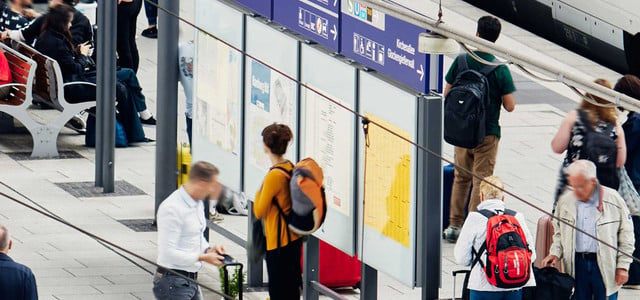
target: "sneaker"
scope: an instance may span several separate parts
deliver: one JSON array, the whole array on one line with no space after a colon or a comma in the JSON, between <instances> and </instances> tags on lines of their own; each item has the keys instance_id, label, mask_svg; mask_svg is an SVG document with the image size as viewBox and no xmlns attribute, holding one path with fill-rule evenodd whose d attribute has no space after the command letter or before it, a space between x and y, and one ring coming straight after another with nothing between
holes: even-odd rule
<instances>
[{"instance_id":1,"label":"sneaker","mask_svg":"<svg viewBox=\"0 0 640 300\"><path fill-rule=\"evenodd\" d=\"M82 134L86 133L86 124L83 118L82 119L79 115L75 115L72 119L65 124L65 127L69 128L76 131L77 132Z\"/></svg>"},{"instance_id":2,"label":"sneaker","mask_svg":"<svg viewBox=\"0 0 640 300\"><path fill-rule=\"evenodd\" d=\"M447 240L448 242L455 243L457 240L460 233L460 227L452 226L448 226L443 232L443 239Z\"/></svg>"},{"instance_id":3,"label":"sneaker","mask_svg":"<svg viewBox=\"0 0 640 300\"><path fill-rule=\"evenodd\" d=\"M153 39L156 39L158 34L157 28L156 26L152 26L142 31L141 34L142 36Z\"/></svg>"},{"instance_id":4,"label":"sneaker","mask_svg":"<svg viewBox=\"0 0 640 300\"><path fill-rule=\"evenodd\" d=\"M220 222L224 221L224 217L219 213L216 211L215 213L211 214L210 215L209 219L215 223L222 223Z\"/></svg>"},{"instance_id":5,"label":"sneaker","mask_svg":"<svg viewBox=\"0 0 640 300\"><path fill-rule=\"evenodd\" d=\"M145 120L146 119L141 119L141 123L145 125L148 125L155 126L157 122L155 118L152 115L151 117Z\"/></svg>"}]
</instances>

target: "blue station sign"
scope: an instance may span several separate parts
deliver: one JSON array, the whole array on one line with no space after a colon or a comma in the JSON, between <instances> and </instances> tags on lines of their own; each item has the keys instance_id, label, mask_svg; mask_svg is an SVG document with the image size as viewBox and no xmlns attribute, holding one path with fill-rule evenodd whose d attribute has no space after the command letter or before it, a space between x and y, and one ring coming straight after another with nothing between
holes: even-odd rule
<instances>
[{"instance_id":1,"label":"blue station sign","mask_svg":"<svg viewBox=\"0 0 640 300\"><path fill-rule=\"evenodd\" d=\"M233 0L242 6L268 19L272 19L273 5L272 0Z\"/></svg>"},{"instance_id":2,"label":"blue station sign","mask_svg":"<svg viewBox=\"0 0 640 300\"><path fill-rule=\"evenodd\" d=\"M426 30L383 13L354 0L343 0L341 7L341 54L354 60L372 69L412 88L424 93L428 92L428 84L429 56L418 52L418 42L420 33L426 32Z\"/></svg>"},{"instance_id":3,"label":"blue station sign","mask_svg":"<svg viewBox=\"0 0 640 300\"><path fill-rule=\"evenodd\" d=\"M273 21L283 26L304 36L310 40L320 44L336 52L340 51L340 0L273 0Z\"/></svg>"}]
</instances>

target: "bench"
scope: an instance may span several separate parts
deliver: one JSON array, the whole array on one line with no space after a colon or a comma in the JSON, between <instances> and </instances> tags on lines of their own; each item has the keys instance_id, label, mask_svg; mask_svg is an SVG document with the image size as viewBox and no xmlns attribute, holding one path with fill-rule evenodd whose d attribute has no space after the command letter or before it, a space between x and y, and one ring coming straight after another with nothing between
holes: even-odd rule
<instances>
[{"instance_id":1,"label":"bench","mask_svg":"<svg viewBox=\"0 0 640 300\"><path fill-rule=\"evenodd\" d=\"M64 83L60 67L57 62L51 58L44 55L24 43L12 41L12 47L19 54L34 61L37 65L31 85L27 83L30 96L28 104L31 104L31 99L49 106L61 112L56 118L46 124L41 124L37 127L30 129L27 124L23 123L33 136L34 142L34 146L31 157L58 157L57 143L57 139L61 130L75 115L92 107L96 106L96 100L92 101L77 103L69 103L66 99L64 93L64 87L71 85L87 85L95 87L95 83L83 82L72 82Z\"/></svg>"}]
</instances>

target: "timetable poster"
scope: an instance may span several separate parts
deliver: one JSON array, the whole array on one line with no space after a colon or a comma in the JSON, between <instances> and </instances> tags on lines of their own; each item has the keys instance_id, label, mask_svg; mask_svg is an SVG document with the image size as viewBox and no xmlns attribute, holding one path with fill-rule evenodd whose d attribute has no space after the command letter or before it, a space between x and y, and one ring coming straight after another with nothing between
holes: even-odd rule
<instances>
[{"instance_id":1,"label":"timetable poster","mask_svg":"<svg viewBox=\"0 0 640 300\"><path fill-rule=\"evenodd\" d=\"M261 134L263 129L268 125L275 123L280 123L288 125L295 133L296 114L295 110L296 94L296 86L295 82L276 72L264 65L250 58L247 65L248 70L247 73L249 77L247 82L249 95L246 112L247 136L247 145L246 154L249 160L250 164L260 170L268 170L271 165L268 157L264 152L263 142ZM287 151L287 159L294 161L291 151Z\"/></svg>"}]
</instances>

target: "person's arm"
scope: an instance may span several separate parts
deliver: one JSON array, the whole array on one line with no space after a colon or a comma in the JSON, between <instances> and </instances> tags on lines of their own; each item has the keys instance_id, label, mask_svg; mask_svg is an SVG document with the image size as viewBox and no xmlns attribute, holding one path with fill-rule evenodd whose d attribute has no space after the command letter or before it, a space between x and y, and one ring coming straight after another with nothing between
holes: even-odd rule
<instances>
[{"instance_id":1,"label":"person's arm","mask_svg":"<svg viewBox=\"0 0 640 300\"><path fill-rule=\"evenodd\" d=\"M558 131L554 137L551 143L552 150L556 153L560 154L564 152L568 147L571 135L571 131L577 118L577 111L573 110L568 113L568 114L563 120Z\"/></svg>"},{"instance_id":2,"label":"person's arm","mask_svg":"<svg viewBox=\"0 0 640 300\"><path fill-rule=\"evenodd\" d=\"M279 176L277 176L275 172L269 172L266 176L264 180L263 184L260 190L256 195L253 206L254 214L256 218L261 219L265 217L270 206L279 189L282 185Z\"/></svg>"},{"instance_id":3,"label":"person's arm","mask_svg":"<svg viewBox=\"0 0 640 300\"><path fill-rule=\"evenodd\" d=\"M620 227L618 231L618 247L619 251L617 253L616 269L620 269L629 270L630 264L634 261L627 256L622 254L623 252L627 254L633 254L635 246L634 230L634 226L631 217L630 213L623 199L622 199L617 195L615 196L618 198L620 218Z\"/></svg>"},{"instance_id":4,"label":"person's arm","mask_svg":"<svg viewBox=\"0 0 640 300\"><path fill-rule=\"evenodd\" d=\"M38 300L38 296L36 280L34 274L30 272L25 283L24 287L25 291L24 295L25 295L24 299L29 300Z\"/></svg>"},{"instance_id":5,"label":"person's arm","mask_svg":"<svg viewBox=\"0 0 640 300\"><path fill-rule=\"evenodd\" d=\"M444 91L443 96L446 96L450 90L452 86L450 83L446 83Z\"/></svg>"},{"instance_id":6,"label":"person's arm","mask_svg":"<svg viewBox=\"0 0 640 300\"><path fill-rule=\"evenodd\" d=\"M514 111L516 105L516 101L513 93L510 93L502 96L503 107L504 107L506 111L510 112Z\"/></svg>"},{"instance_id":7,"label":"person's arm","mask_svg":"<svg viewBox=\"0 0 640 300\"><path fill-rule=\"evenodd\" d=\"M562 206L560 202L557 208L556 206L555 217L552 221L554 232L552 239L552 244L549 250L549 256L553 255L558 258L558 260L562 258L563 252L562 237L560 227L560 223L558 220ZM561 197L559 201L563 201Z\"/></svg>"},{"instance_id":8,"label":"person's arm","mask_svg":"<svg viewBox=\"0 0 640 300\"><path fill-rule=\"evenodd\" d=\"M475 233L478 227L478 216L474 213L470 213L461 229L461 230L454 248L454 256L456 264L464 266L471 266L473 257L472 252L475 243L476 233Z\"/></svg>"},{"instance_id":9,"label":"person's arm","mask_svg":"<svg viewBox=\"0 0 640 300\"><path fill-rule=\"evenodd\" d=\"M617 143L617 157L616 166L619 167L623 167L625 164L627 156L627 151L625 137L624 132L621 125L617 123L616 127L617 135L616 145Z\"/></svg>"}]
</instances>

